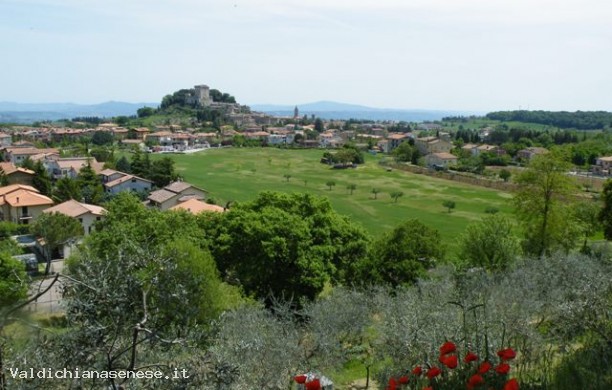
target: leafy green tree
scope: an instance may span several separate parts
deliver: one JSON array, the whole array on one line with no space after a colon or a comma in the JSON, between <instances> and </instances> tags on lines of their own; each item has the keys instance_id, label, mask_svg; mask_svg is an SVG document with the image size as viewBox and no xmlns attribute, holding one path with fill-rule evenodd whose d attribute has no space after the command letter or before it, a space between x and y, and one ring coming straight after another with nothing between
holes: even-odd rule
<instances>
[{"instance_id":1,"label":"leafy green tree","mask_svg":"<svg viewBox=\"0 0 612 390\"><path fill-rule=\"evenodd\" d=\"M87 164L80 169L76 181L81 191L82 197L82 201L89 204L101 204L104 198L104 189L99 177L88 162Z\"/></svg>"},{"instance_id":2,"label":"leafy green tree","mask_svg":"<svg viewBox=\"0 0 612 390\"><path fill-rule=\"evenodd\" d=\"M131 173L131 165L129 161L125 156L122 156L117 160L116 165L116 170L126 173Z\"/></svg>"},{"instance_id":3,"label":"leafy green tree","mask_svg":"<svg viewBox=\"0 0 612 390\"><path fill-rule=\"evenodd\" d=\"M401 142L399 146L392 151L392 154L396 161L401 162L411 162L414 148L409 142Z\"/></svg>"},{"instance_id":4,"label":"leafy green tree","mask_svg":"<svg viewBox=\"0 0 612 390\"><path fill-rule=\"evenodd\" d=\"M139 118L143 118L151 116L155 114L155 109L151 107L142 107L137 110L137 114Z\"/></svg>"},{"instance_id":5,"label":"leafy green tree","mask_svg":"<svg viewBox=\"0 0 612 390\"><path fill-rule=\"evenodd\" d=\"M51 196L53 185L52 187L51 179L45 167L41 160L39 160L34 164L33 171L36 173L32 179L32 185L42 194L47 196Z\"/></svg>"},{"instance_id":6,"label":"leafy green tree","mask_svg":"<svg viewBox=\"0 0 612 390\"><path fill-rule=\"evenodd\" d=\"M131 164L131 173L137 176L143 177L148 179L150 175L151 169L151 162L148 153L143 153L140 149L136 149L132 157Z\"/></svg>"},{"instance_id":7,"label":"leafy green tree","mask_svg":"<svg viewBox=\"0 0 612 390\"><path fill-rule=\"evenodd\" d=\"M603 227L604 237L608 240L612 240L612 180L607 180L604 185L602 191L603 208L601 210L599 214L599 218Z\"/></svg>"},{"instance_id":8,"label":"leafy green tree","mask_svg":"<svg viewBox=\"0 0 612 390\"><path fill-rule=\"evenodd\" d=\"M321 133L325 131L324 125L323 121L319 118L316 118L314 124L314 130L319 133Z\"/></svg>"},{"instance_id":9,"label":"leafy green tree","mask_svg":"<svg viewBox=\"0 0 612 390\"><path fill-rule=\"evenodd\" d=\"M452 209L454 209L456 206L456 202L451 200L444 200L442 204L446 209L447 207L448 213L451 213Z\"/></svg>"},{"instance_id":10,"label":"leafy green tree","mask_svg":"<svg viewBox=\"0 0 612 390\"><path fill-rule=\"evenodd\" d=\"M601 229L602 225L599 216L602 208L598 201L588 200L577 201L573 209L574 213L574 217L578 224L584 240L580 251L585 254L590 254L590 249L588 246L588 239L592 237Z\"/></svg>"},{"instance_id":11,"label":"leafy green tree","mask_svg":"<svg viewBox=\"0 0 612 390\"><path fill-rule=\"evenodd\" d=\"M44 253L46 260L45 276L49 274L53 253L62 245L71 239L75 239L83 235L84 231L82 225L75 219L64 214L58 213L43 213L34 223L31 227L31 232L38 237L41 237L44 241Z\"/></svg>"},{"instance_id":12,"label":"leafy green tree","mask_svg":"<svg viewBox=\"0 0 612 390\"><path fill-rule=\"evenodd\" d=\"M441 238L438 231L423 224L415 219L411 219L394 228L391 232L385 234L373 244L370 256L359 265L358 273L360 281L375 284L389 284L393 286L412 284L420 277L424 276L426 270L432 268L436 261L443 258L445 250L441 243Z\"/></svg>"},{"instance_id":13,"label":"leafy green tree","mask_svg":"<svg viewBox=\"0 0 612 390\"><path fill-rule=\"evenodd\" d=\"M510 171L506 169L502 169L501 171L500 169L499 176L502 180L507 183L511 176L512 175Z\"/></svg>"},{"instance_id":14,"label":"leafy green tree","mask_svg":"<svg viewBox=\"0 0 612 390\"><path fill-rule=\"evenodd\" d=\"M390 194L391 197L394 201L394 203L397 203L398 199L404 195L405 194L401 191L392 191Z\"/></svg>"},{"instance_id":15,"label":"leafy green tree","mask_svg":"<svg viewBox=\"0 0 612 390\"><path fill-rule=\"evenodd\" d=\"M64 177L57 180L52 195L53 200L57 203L61 203L66 201L72 199L79 201L82 199L82 194L81 189L77 181L68 177Z\"/></svg>"},{"instance_id":16,"label":"leafy green tree","mask_svg":"<svg viewBox=\"0 0 612 390\"><path fill-rule=\"evenodd\" d=\"M352 195L354 191L357 187L356 184L350 183L352 184L347 185L347 190L348 190L350 195Z\"/></svg>"},{"instance_id":17,"label":"leafy green tree","mask_svg":"<svg viewBox=\"0 0 612 390\"><path fill-rule=\"evenodd\" d=\"M25 298L27 295L29 285L24 264L19 260L12 258L10 254L5 252L0 252L0 308L11 305L20 300Z\"/></svg>"},{"instance_id":18,"label":"leafy green tree","mask_svg":"<svg viewBox=\"0 0 612 390\"><path fill-rule=\"evenodd\" d=\"M576 236L568 229L572 228L570 206L574 189L574 183L567 173L569 165L550 154L537 156L532 159L527 169L516 177L518 187L514 200L516 211L525 232L524 248L527 253L539 256L551 253L555 248L564 248L576 241Z\"/></svg>"},{"instance_id":19,"label":"leafy green tree","mask_svg":"<svg viewBox=\"0 0 612 390\"><path fill-rule=\"evenodd\" d=\"M21 163L21 167L27 169L34 170L34 162L28 155Z\"/></svg>"},{"instance_id":20,"label":"leafy green tree","mask_svg":"<svg viewBox=\"0 0 612 390\"><path fill-rule=\"evenodd\" d=\"M291 175L289 174L284 174L283 176L286 180L288 183L291 177Z\"/></svg>"},{"instance_id":21,"label":"leafy green tree","mask_svg":"<svg viewBox=\"0 0 612 390\"><path fill-rule=\"evenodd\" d=\"M109 145L113 143L114 141L114 136L112 132L108 131L95 131L92 136L91 141L94 145L102 146L103 145Z\"/></svg>"},{"instance_id":22,"label":"leafy green tree","mask_svg":"<svg viewBox=\"0 0 612 390\"><path fill-rule=\"evenodd\" d=\"M337 184L334 182L336 181L330 180L326 182L326 186L328 186L328 190L331 191L332 187L333 187Z\"/></svg>"},{"instance_id":23,"label":"leafy green tree","mask_svg":"<svg viewBox=\"0 0 612 390\"><path fill-rule=\"evenodd\" d=\"M376 188L372 188L371 193L374 194L374 199L377 199L377 195L380 191L380 189Z\"/></svg>"},{"instance_id":24,"label":"leafy green tree","mask_svg":"<svg viewBox=\"0 0 612 390\"><path fill-rule=\"evenodd\" d=\"M513 225L509 219L500 215L492 215L479 222L473 223L467 226L465 232L459 239L459 257L467 267L481 267L492 270L503 269L513 263L520 253L520 243L517 237L513 233Z\"/></svg>"},{"instance_id":25,"label":"leafy green tree","mask_svg":"<svg viewBox=\"0 0 612 390\"><path fill-rule=\"evenodd\" d=\"M150 165L150 173L144 177L149 179L153 182L155 186L161 188L176 180L178 177L174 167L174 160L168 157L164 157L154 161Z\"/></svg>"},{"instance_id":26,"label":"leafy green tree","mask_svg":"<svg viewBox=\"0 0 612 390\"><path fill-rule=\"evenodd\" d=\"M262 191L254 201L236 204L229 212L203 216L199 218L207 234L212 252L224 277L239 283L247 294L269 301L271 297L299 300L303 298L312 300L329 281L344 281L347 274L357 261L367 255L368 237L362 228L334 211L328 200L307 194L285 194Z\"/></svg>"}]
</instances>

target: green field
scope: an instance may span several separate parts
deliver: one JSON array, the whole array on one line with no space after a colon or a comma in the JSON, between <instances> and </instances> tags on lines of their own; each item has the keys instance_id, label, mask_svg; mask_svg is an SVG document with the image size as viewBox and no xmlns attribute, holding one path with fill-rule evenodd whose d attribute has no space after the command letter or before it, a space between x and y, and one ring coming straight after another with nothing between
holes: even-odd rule
<instances>
[{"instance_id":1,"label":"green field","mask_svg":"<svg viewBox=\"0 0 612 390\"><path fill-rule=\"evenodd\" d=\"M455 237L462 233L467 224L486 215L484 211L488 206L498 207L502 213L509 213L511 209L508 193L395 170L390 172L378 164L380 157L367 155L365 165L355 169L337 170L319 162L323 152L319 150L292 150L272 148L228 148L224 149L211 149L200 153L184 155L171 155L176 162L177 171L185 180L209 191L209 195L222 205L229 201L246 201L254 198L258 192L266 190L289 192L305 192L328 197L335 210L359 222L375 237L409 218L416 218L440 231L451 252L453 253ZM450 215L441 203L447 199L456 201L456 207ZM401 191L405 194L395 204L389 194L393 191ZM351 196L346 186L352 183L358 186ZM377 200L371 192L372 188L380 188ZM325 183L331 180L337 184L330 190ZM284 175L291 175L288 182Z\"/></svg>"}]
</instances>

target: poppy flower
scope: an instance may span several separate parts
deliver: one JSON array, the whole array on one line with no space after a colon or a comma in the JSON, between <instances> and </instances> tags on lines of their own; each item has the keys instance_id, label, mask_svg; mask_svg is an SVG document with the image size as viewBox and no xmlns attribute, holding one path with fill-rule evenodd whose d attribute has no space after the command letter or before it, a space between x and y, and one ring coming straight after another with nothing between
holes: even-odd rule
<instances>
[{"instance_id":1,"label":"poppy flower","mask_svg":"<svg viewBox=\"0 0 612 390\"><path fill-rule=\"evenodd\" d=\"M307 378L306 375L299 375L294 377L295 382L299 384L303 384L305 383Z\"/></svg>"},{"instance_id":2,"label":"poppy flower","mask_svg":"<svg viewBox=\"0 0 612 390\"><path fill-rule=\"evenodd\" d=\"M516 356L516 354L514 350L510 348L505 348L507 349L503 349L497 352L497 355L504 361L506 361L514 359Z\"/></svg>"},{"instance_id":3,"label":"poppy flower","mask_svg":"<svg viewBox=\"0 0 612 390\"><path fill-rule=\"evenodd\" d=\"M499 365L495 367L495 370L498 374L503 375L507 374L509 372L510 368L509 364L505 363L500 363Z\"/></svg>"},{"instance_id":4,"label":"poppy flower","mask_svg":"<svg viewBox=\"0 0 612 390\"><path fill-rule=\"evenodd\" d=\"M405 375L399 378L399 383L403 385L408 384L409 382L409 377Z\"/></svg>"},{"instance_id":5,"label":"poppy flower","mask_svg":"<svg viewBox=\"0 0 612 390\"><path fill-rule=\"evenodd\" d=\"M481 375L477 374L473 374L469 379L467 384L468 388L472 388L483 385L485 383L484 379Z\"/></svg>"},{"instance_id":6,"label":"poppy flower","mask_svg":"<svg viewBox=\"0 0 612 390\"><path fill-rule=\"evenodd\" d=\"M429 386L424 388L422 389L424 390L433 390L433 387Z\"/></svg>"},{"instance_id":7,"label":"poppy flower","mask_svg":"<svg viewBox=\"0 0 612 390\"><path fill-rule=\"evenodd\" d=\"M397 383L395 379L396 378L391 377L389 380L388 385L386 389L389 390L396 390L397 388Z\"/></svg>"},{"instance_id":8,"label":"poppy flower","mask_svg":"<svg viewBox=\"0 0 612 390\"><path fill-rule=\"evenodd\" d=\"M442 355L446 355L456 351L456 345L453 343L449 341L446 341L440 348L440 354Z\"/></svg>"},{"instance_id":9,"label":"poppy flower","mask_svg":"<svg viewBox=\"0 0 612 390\"><path fill-rule=\"evenodd\" d=\"M505 383L503 390L519 390L519 386L518 381L514 378L512 378Z\"/></svg>"},{"instance_id":10,"label":"poppy flower","mask_svg":"<svg viewBox=\"0 0 612 390\"><path fill-rule=\"evenodd\" d=\"M417 367L413 368L412 373L414 375L419 376L421 375L423 370L422 369L420 366L415 366Z\"/></svg>"},{"instance_id":11,"label":"poppy flower","mask_svg":"<svg viewBox=\"0 0 612 390\"><path fill-rule=\"evenodd\" d=\"M432 367L427 371L426 376L430 379L432 379L437 376L441 374L442 372L439 368L434 366L435 367Z\"/></svg>"},{"instance_id":12,"label":"poppy flower","mask_svg":"<svg viewBox=\"0 0 612 390\"><path fill-rule=\"evenodd\" d=\"M458 365L458 357L455 355L449 355L445 356L441 356L440 359L442 364L443 364L450 369L455 369Z\"/></svg>"},{"instance_id":13,"label":"poppy flower","mask_svg":"<svg viewBox=\"0 0 612 390\"><path fill-rule=\"evenodd\" d=\"M313 379L312 381L305 383L305 389L308 390L321 390L320 380L318 379Z\"/></svg>"},{"instance_id":14,"label":"poppy flower","mask_svg":"<svg viewBox=\"0 0 612 390\"><path fill-rule=\"evenodd\" d=\"M484 361L479 367L478 370L478 374L484 374L488 372L491 369L492 365L488 361Z\"/></svg>"},{"instance_id":15,"label":"poppy flower","mask_svg":"<svg viewBox=\"0 0 612 390\"><path fill-rule=\"evenodd\" d=\"M478 360L478 356L475 354L471 352L468 352L464 358L464 362L467 363L469 363L473 361L477 361Z\"/></svg>"}]
</instances>

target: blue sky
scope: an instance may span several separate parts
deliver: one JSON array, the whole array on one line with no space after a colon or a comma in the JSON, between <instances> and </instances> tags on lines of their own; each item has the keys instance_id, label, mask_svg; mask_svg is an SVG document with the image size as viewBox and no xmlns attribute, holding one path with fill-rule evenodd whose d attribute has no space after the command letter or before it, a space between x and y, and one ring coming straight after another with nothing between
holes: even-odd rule
<instances>
[{"instance_id":1,"label":"blue sky","mask_svg":"<svg viewBox=\"0 0 612 390\"><path fill-rule=\"evenodd\" d=\"M105 101L156 102L172 91L202 83L235 95L241 103L301 104L323 99L388 108L447 109L483 111L505 109L612 110L612 4L605 0L178 0L0 0L0 101L97 103Z\"/></svg>"}]
</instances>

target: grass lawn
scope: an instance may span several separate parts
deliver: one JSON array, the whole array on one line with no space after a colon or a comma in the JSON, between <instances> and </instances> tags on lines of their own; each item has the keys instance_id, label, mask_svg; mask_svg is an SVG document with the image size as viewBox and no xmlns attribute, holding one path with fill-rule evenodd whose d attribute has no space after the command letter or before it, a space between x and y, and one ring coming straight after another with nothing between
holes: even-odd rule
<instances>
[{"instance_id":1,"label":"grass lawn","mask_svg":"<svg viewBox=\"0 0 612 390\"><path fill-rule=\"evenodd\" d=\"M229 201L245 201L253 199L258 192L266 190L289 192L305 192L328 197L335 210L362 224L375 237L410 218L416 218L440 231L449 251L454 252L456 236L462 233L466 225L485 216L485 209L489 206L497 207L503 214L512 211L508 201L512 195L503 192L395 170L390 172L378 164L380 157L368 155L364 166L353 169L337 170L319 162L323 150L294 150L271 148L226 148L208 150L200 153L169 155L175 160L177 171L188 181L209 191L209 195L222 205ZM456 207L450 214L441 204L447 199L456 201ZM401 191L405 194L395 203L390 196L391 191ZM346 188L350 184L356 184L356 189L351 196ZM376 200L371 192L374 187L380 190ZM333 180L336 184L331 189L325 184ZM284 175L290 175L289 181Z\"/></svg>"}]
</instances>

